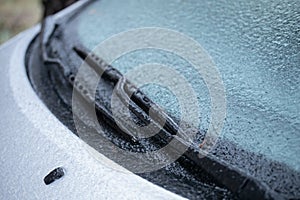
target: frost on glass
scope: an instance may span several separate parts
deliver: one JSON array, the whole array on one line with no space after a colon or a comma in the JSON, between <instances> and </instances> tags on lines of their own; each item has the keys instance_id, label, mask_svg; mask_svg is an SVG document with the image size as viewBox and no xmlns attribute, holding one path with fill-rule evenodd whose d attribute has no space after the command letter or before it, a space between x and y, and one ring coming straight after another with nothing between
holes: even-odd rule
<instances>
[{"instance_id":1,"label":"frost on glass","mask_svg":"<svg viewBox=\"0 0 300 200\"><path fill-rule=\"evenodd\" d=\"M96 3L81 14L78 29L80 38L84 45L92 49L102 41L114 34L134 28L149 27L166 27L184 33L198 41L207 52L211 55L219 70L225 84L227 104L227 116L222 136L249 151L262 154L269 158L286 164L298 171L300 170L300 161L298 153L300 149L300 52L300 4L298 0L248 1L183 1L179 0L162 1L158 0L150 1L131 1L103 0ZM207 129L209 121L209 98L207 90L201 77L196 76L185 61L169 53L149 50L138 51L117 59L113 65L123 73L140 64L156 62L172 66L188 79L197 93L201 108L202 122L201 129ZM142 90L163 107L175 118L181 114L177 112L178 105L171 93L161 96L164 90L158 91L157 86L145 86Z\"/></svg>"}]
</instances>

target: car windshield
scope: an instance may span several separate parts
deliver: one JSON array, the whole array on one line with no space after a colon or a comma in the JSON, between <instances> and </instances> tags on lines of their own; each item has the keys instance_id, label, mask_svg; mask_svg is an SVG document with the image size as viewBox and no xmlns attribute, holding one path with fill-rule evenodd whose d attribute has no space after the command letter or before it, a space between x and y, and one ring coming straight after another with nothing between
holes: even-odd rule
<instances>
[{"instance_id":1,"label":"car windshield","mask_svg":"<svg viewBox=\"0 0 300 200\"><path fill-rule=\"evenodd\" d=\"M226 91L227 110L225 123L222 132L222 137L234 143L238 146L248 151L263 155L272 160L283 163L300 172L300 160L297 154L300 150L300 47L300 5L298 0L246 1L159 1L135 1L101 0L96 2L82 12L77 19L78 23L77 30L81 44L93 50L97 45L115 34L135 28L150 27L161 27L178 31L191 37L201 44L214 61L222 77ZM186 61L173 54L158 50L144 49L123 56L113 62L113 66L125 74L137 66L147 63L161 63L173 67L189 81L196 92L201 112L201 122L200 129L207 130L209 122L210 102L207 88L202 78L194 74ZM140 89L167 111L172 116L176 118L180 116L178 103L175 96L165 88L154 84L147 84ZM148 76L148 74L140 74L140 76Z\"/></svg>"}]
</instances>

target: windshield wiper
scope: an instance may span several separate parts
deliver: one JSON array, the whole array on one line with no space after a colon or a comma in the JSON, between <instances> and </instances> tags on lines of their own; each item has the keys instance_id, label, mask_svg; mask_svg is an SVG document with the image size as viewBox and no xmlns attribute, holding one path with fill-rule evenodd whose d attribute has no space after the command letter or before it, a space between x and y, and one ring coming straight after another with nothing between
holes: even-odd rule
<instances>
[{"instance_id":1,"label":"windshield wiper","mask_svg":"<svg viewBox=\"0 0 300 200\"><path fill-rule=\"evenodd\" d=\"M250 198L253 199L271 199L278 198L278 195L266 185L262 183L253 177L248 175L220 160L210 155L203 156L198 145L194 145L190 143L187 143L174 136L178 133L179 129L177 124L165 113L160 109L155 111L158 115L158 119L163 118L166 122L166 123L162 130L158 135L166 143L173 139L177 140L183 145L188 145L188 150L182 155L192 161L197 166L209 173L213 178L226 187L241 198L246 199ZM85 62L98 74L101 75L104 80L111 82L114 86L119 87L118 90L123 90L122 95L126 95L120 98L129 98L132 93L131 100L146 113L148 112L151 107L157 108L157 105L152 101L141 91L129 81L116 69L104 61L104 60L92 53L89 53L78 47L74 47L73 49L80 57ZM127 134L129 138L131 135L121 130L125 135ZM144 117L144 115L140 115L140 117ZM135 141L139 141L136 138Z\"/></svg>"},{"instance_id":2,"label":"windshield wiper","mask_svg":"<svg viewBox=\"0 0 300 200\"><path fill-rule=\"evenodd\" d=\"M150 108L152 108L153 116L155 116L155 120L161 121L165 121L164 129L172 135L176 135L179 130L178 125L174 122L172 118L161 109L149 98L140 90L136 87L127 79L116 69L94 54L87 55L88 53L77 47L73 47L74 51L99 75L102 75L103 78L113 83L117 87L118 91L123 91L124 93L120 96L125 102L125 98L129 98L138 106L145 112L148 114Z\"/></svg>"}]
</instances>

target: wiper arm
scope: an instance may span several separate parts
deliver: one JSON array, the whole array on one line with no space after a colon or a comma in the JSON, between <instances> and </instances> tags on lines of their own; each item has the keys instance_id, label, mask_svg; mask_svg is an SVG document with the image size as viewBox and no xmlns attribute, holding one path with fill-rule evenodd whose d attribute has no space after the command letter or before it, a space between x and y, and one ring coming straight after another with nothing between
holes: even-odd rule
<instances>
[{"instance_id":1,"label":"wiper arm","mask_svg":"<svg viewBox=\"0 0 300 200\"><path fill-rule=\"evenodd\" d=\"M137 116L139 120L146 124L153 120L153 121L159 120L168 119L168 126L161 127L161 132L157 135L165 141L168 142L173 139L173 135L176 135L178 128L174 121L158 108L155 104L131 83L117 70L95 55L94 54L88 55L88 53L77 47L73 47L74 51L99 75L101 74L104 79L112 83L116 87L118 87L119 95L120 99L124 101L129 101L133 104L130 108L131 112ZM108 109L104 106L96 102L92 99L90 95L85 95L78 87L77 89L78 84L74 84L74 76L70 82L73 86L79 93L85 99L90 103L95 103L96 112L99 117L105 118L105 121L109 123L112 127L116 129L119 134L128 139L129 142L139 143L138 139L134 136L130 134L130 131L125 131L119 128L119 126L115 123L114 119ZM155 107L156 109L154 112L156 116L154 120L148 116L148 112L151 106ZM133 93L132 98L129 97L131 93Z\"/></svg>"},{"instance_id":2,"label":"wiper arm","mask_svg":"<svg viewBox=\"0 0 300 200\"><path fill-rule=\"evenodd\" d=\"M39 44L41 52L42 58L45 64L54 64L58 65L62 70L66 69L63 66L63 65L59 59L55 58L52 57L48 55L47 50L51 37L59 27L60 27L61 23L60 19L54 16L49 15L54 13L49 12L48 8L47 8L51 3L51 2L47 0L43 0L44 6L44 10L43 17L41 23L41 29L39 37ZM67 20L74 16L84 7L96 0L82 0L78 7L77 8L73 10L65 16L64 15L64 20ZM59 9L58 6L54 12L56 12L62 9L71 4L71 0L67 3L61 4L61 5ZM73 3L79 0L72 0L72 4Z\"/></svg>"},{"instance_id":3,"label":"wiper arm","mask_svg":"<svg viewBox=\"0 0 300 200\"><path fill-rule=\"evenodd\" d=\"M279 198L277 194L266 185L262 183L253 177L248 175L220 160L210 155L203 156L200 150L200 148L194 145L189 145L189 149L182 155L195 163L195 165L201 168L207 172L218 181L242 199L270 199ZM151 107L158 107L146 95L134 86L131 82L124 78L122 74L116 69L94 54L86 52L78 47L73 47L74 50L96 73L101 74L104 79L111 82L116 86L122 82L122 87L127 94L132 94L131 100L135 103L146 113ZM160 135L162 139L168 142L172 139L179 139L174 137L179 129L177 124L165 113L160 110L156 110L160 117L164 118L166 122L164 129ZM188 144L183 142L186 145Z\"/></svg>"},{"instance_id":4,"label":"wiper arm","mask_svg":"<svg viewBox=\"0 0 300 200\"><path fill-rule=\"evenodd\" d=\"M147 113L151 107L159 121L164 121L165 119L165 124L164 128L172 135L176 135L179 129L178 125L161 109L149 98L140 90L137 88L127 79L116 69L107 63L102 59L93 54L88 55L88 53L77 47L73 47L74 51L98 74L102 74L102 77L116 85L120 82L120 87L122 87L127 95L131 96L131 100L142 109L142 110ZM123 81L121 82L121 78Z\"/></svg>"}]
</instances>

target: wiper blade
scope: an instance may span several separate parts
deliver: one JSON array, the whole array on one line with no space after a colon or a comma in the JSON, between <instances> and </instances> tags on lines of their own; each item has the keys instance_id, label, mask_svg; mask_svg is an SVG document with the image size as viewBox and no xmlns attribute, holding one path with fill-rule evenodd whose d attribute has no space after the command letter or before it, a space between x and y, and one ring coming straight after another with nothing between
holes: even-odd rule
<instances>
[{"instance_id":1,"label":"wiper blade","mask_svg":"<svg viewBox=\"0 0 300 200\"><path fill-rule=\"evenodd\" d=\"M277 199L279 198L278 194L273 191L266 185L262 183L253 177L246 174L211 155L207 155L204 157L198 145L194 145L178 140L182 143L189 146L188 150L182 155L192 161L197 166L209 173L213 178L226 187L238 196L243 199ZM86 52L78 47L73 47L74 50L97 74L102 75L103 79L112 82L115 86L122 82L122 87L126 94L132 94L131 99L137 105L146 113L152 106L157 107L154 102L149 99L146 95L137 88L129 81L116 69L94 54ZM159 117L165 118L166 122L162 133L158 136L167 143L172 139L179 139L174 137L179 130L178 125L165 113L161 109L157 110Z\"/></svg>"},{"instance_id":2,"label":"wiper blade","mask_svg":"<svg viewBox=\"0 0 300 200\"><path fill-rule=\"evenodd\" d=\"M161 131L156 135L162 138L167 143L173 139L172 135L176 135L177 131L179 130L177 124L165 113L160 109L144 94L139 90L131 83L117 70L95 55L94 54L88 55L88 53L84 51L77 47L73 47L74 51L99 75L101 74L104 80L111 82L116 87L118 87L118 91L121 93L120 96L123 101L129 101L133 104L130 107L131 112L138 117L139 120L146 124L153 120L148 116L148 112L151 106L153 112L155 116L155 121L167 119L164 127L161 127ZM70 82L76 90L90 103L95 103L96 113L100 114L96 116L104 117L106 122L108 122L112 127L116 129L119 134L128 139L129 142L139 143L137 138L129 133L131 131L125 131L119 128L119 126L115 123L114 119L108 109L104 106L96 102L92 99L90 95L86 95L78 88L76 84L73 83L74 79Z\"/></svg>"},{"instance_id":3,"label":"wiper blade","mask_svg":"<svg viewBox=\"0 0 300 200\"><path fill-rule=\"evenodd\" d=\"M116 69L94 54L92 53L89 55L88 53L77 47L73 47L74 51L98 74L101 74L103 78L111 82L116 85L123 79L122 83L118 85L123 88L125 92L128 96L131 96L131 100L139 106L143 111L147 113L151 107L158 120L164 121L165 119L165 124L164 128L172 135L176 135L179 129L178 125L174 122L175 121L171 118L161 109L149 98L140 90L136 87L127 79Z\"/></svg>"}]
</instances>

